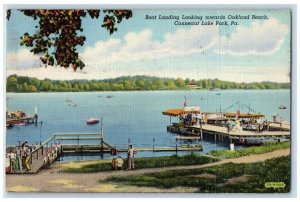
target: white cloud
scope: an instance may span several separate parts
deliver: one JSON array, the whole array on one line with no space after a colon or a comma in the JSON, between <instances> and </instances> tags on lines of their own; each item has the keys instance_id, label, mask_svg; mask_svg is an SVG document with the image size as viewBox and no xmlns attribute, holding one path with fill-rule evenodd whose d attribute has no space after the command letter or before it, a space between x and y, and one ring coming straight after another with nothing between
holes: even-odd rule
<instances>
[{"instance_id":1,"label":"white cloud","mask_svg":"<svg viewBox=\"0 0 300 202\"><path fill-rule=\"evenodd\" d=\"M220 44L221 50L215 50L216 53L227 54L238 56L251 55L270 55L274 53L279 50L286 36L289 32L289 26L281 23L277 20L272 18L262 22L258 21L254 21L250 27L242 26L238 26L235 32L230 35L221 38Z\"/></svg>"},{"instance_id":2,"label":"white cloud","mask_svg":"<svg viewBox=\"0 0 300 202\"><path fill-rule=\"evenodd\" d=\"M6 58L7 62L7 69L17 69L21 70L28 69L35 67L37 67L41 65L41 60L40 62L39 56L35 55L32 53L27 49L21 49L16 52L12 52L8 53Z\"/></svg>"},{"instance_id":3,"label":"white cloud","mask_svg":"<svg viewBox=\"0 0 300 202\"><path fill-rule=\"evenodd\" d=\"M216 43L218 35L218 27L212 27L194 26L189 29L179 29L174 33L166 33L162 42L153 39L151 30L146 29L138 33L131 32L126 34L123 39L110 39L106 41L100 41L95 44L95 46L87 48L81 55L87 66L92 67L102 67L119 62L126 62L158 59L162 58L188 55L205 50L211 47Z\"/></svg>"},{"instance_id":4,"label":"white cloud","mask_svg":"<svg viewBox=\"0 0 300 202\"><path fill-rule=\"evenodd\" d=\"M80 55L86 65L83 72L79 70L75 72L71 69L65 69L61 67L41 67L41 63L38 56L34 56L28 49L22 49L16 52L7 53L7 75L16 74L23 76L29 76L41 79L45 78L66 80L75 79L98 79L113 78L121 76L134 75L144 75L166 77L178 77L199 79L210 78L218 78L224 80L243 82L272 80L270 81L289 82L289 62L274 65L267 61L262 63L258 62L253 66L244 66L237 62L227 63L218 70L212 67L205 70L205 66L200 62L204 55L200 54L195 58L193 54L205 51L209 49L213 50L219 46L219 30L217 26L194 26L188 29L179 28L175 33L165 33L162 41L155 40L152 31L148 29L143 30L137 33L133 32L128 33L122 38L111 38L105 41L99 41L92 47L87 47ZM240 26L228 39L228 48L225 53L236 56L253 54L256 55L264 55L273 53L279 49L288 31L288 26L282 24L276 20L272 19L262 23L255 22L249 27ZM214 54L207 57L206 66L215 60ZM227 39L223 37L220 39L222 48L226 42L227 44ZM270 71L272 75L270 78Z\"/></svg>"},{"instance_id":5,"label":"white cloud","mask_svg":"<svg viewBox=\"0 0 300 202\"><path fill-rule=\"evenodd\" d=\"M248 82L246 83L253 82L269 81L276 82L290 82L290 68L286 66L282 66L278 65L275 69L274 66L254 66L250 68L241 67L237 66L225 66L221 68L219 75L219 79L222 80L238 82Z\"/></svg>"}]
</instances>

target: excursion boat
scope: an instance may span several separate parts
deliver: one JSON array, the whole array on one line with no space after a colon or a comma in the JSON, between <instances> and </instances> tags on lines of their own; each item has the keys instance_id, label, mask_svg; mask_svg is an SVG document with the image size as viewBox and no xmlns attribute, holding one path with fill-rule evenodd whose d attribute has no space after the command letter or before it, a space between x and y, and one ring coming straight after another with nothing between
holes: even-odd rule
<instances>
[{"instance_id":1,"label":"excursion boat","mask_svg":"<svg viewBox=\"0 0 300 202\"><path fill-rule=\"evenodd\" d=\"M87 124L90 125L96 124L100 122L100 120L99 119L91 118L87 120Z\"/></svg>"},{"instance_id":2,"label":"excursion boat","mask_svg":"<svg viewBox=\"0 0 300 202\"><path fill-rule=\"evenodd\" d=\"M288 108L284 105L281 105L277 108L281 109L285 109Z\"/></svg>"},{"instance_id":3,"label":"excursion boat","mask_svg":"<svg viewBox=\"0 0 300 202\"><path fill-rule=\"evenodd\" d=\"M22 121L18 121L13 124L16 126L22 126L26 125L26 122Z\"/></svg>"}]
</instances>

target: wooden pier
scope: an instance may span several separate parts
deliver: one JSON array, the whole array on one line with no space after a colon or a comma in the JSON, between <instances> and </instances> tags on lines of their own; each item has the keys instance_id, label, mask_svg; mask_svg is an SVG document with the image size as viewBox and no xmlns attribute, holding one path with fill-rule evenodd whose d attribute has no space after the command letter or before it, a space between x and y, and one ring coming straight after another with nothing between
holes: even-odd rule
<instances>
[{"instance_id":1,"label":"wooden pier","mask_svg":"<svg viewBox=\"0 0 300 202\"><path fill-rule=\"evenodd\" d=\"M59 153L56 157L50 164L65 154L86 154L90 153L97 154L101 155L105 153L109 153L115 155L118 153L126 153L128 150L128 148L118 148L107 143L104 140L102 132L97 133L56 133L51 137L45 141L33 151L31 153L31 170L27 172L22 171L18 171L11 174L32 174L36 173L41 169L46 166L45 161L46 154L48 149L52 147L53 144L57 145L57 141L59 144ZM141 152L172 152L195 151L202 151L202 145L191 145L177 146L172 147L157 147L139 148L135 148L136 151ZM80 140L95 140L94 144L81 144ZM68 144L64 143L64 141L74 141ZM77 140L77 144L73 142ZM11 148L10 150L15 149Z\"/></svg>"},{"instance_id":2,"label":"wooden pier","mask_svg":"<svg viewBox=\"0 0 300 202\"><path fill-rule=\"evenodd\" d=\"M246 139L249 138L258 138L256 139L262 138L260 139L267 138L290 138L291 131L263 131L259 132L253 131L246 131L241 129L239 130L235 130L237 129L230 130L229 131L227 127L225 127L206 124L205 125L199 126L186 126L186 128L192 135L200 137L201 132L206 135L211 136L213 137L215 141L219 141L223 142L224 138L229 140L230 143L232 143L232 140Z\"/></svg>"},{"instance_id":3,"label":"wooden pier","mask_svg":"<svg viewBox=\"0 0 300 202\"><path fill-rule=\"evenodd\" d=\"M199 136L176 136L176 140L201 140L201 137Z\"/></svg>"},{"instance_id":4,"label":"wooden pier","mask_svg":"<svg viewBox=\"0 0 300 202\"><path fill-rule=\"evenodd\" d=\"M133 148L138 152L173 152L192 151L202 151L202 147L200 144L199 146L183 147L180 146L176 147L156 147L142 148L136 147L138 148ZM62 145L63 151L63 153L101 153L101 148L100 145ZM116 152L119 153L125 153L129 150L126 148L104 148L102 152L105 153L111 153L113 152L112 149L116 149Z\"/></svg>"},{"instance_id":5,"label":"wooden pier","mask_svg":"<svg viewBox=\"0 0 300 202\"><path fill-rule=\"evenodd\" d=\"M23 122L30 123L28 124L33 123L37 123L38 117L37 115L33 116L29 116L17 118L6 118L6 123L9 127L9 125L12 126L16 123L21 121Z\"/></svg>"}]
</instances>

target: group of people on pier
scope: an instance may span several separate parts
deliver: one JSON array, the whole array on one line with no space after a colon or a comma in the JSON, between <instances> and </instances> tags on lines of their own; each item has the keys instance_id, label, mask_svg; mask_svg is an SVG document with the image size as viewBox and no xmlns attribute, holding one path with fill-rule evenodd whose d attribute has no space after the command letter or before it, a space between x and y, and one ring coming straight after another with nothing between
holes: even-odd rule
<instances>
[{"instance_id":1,"label":"group of people on pier","mask_svg":"<svg viewBox=\"0 0 300 202\"><path fill-rule=\"evenodd\" d=\"M32 157L32 155L35 157L35 155L39 151L35 151L38 147L34 145L29 146L27 141L26 140L23 144L14 148L10 152L6 154L6 173L25 173L30 171L32 166L32 162L36 160ZM43 166L48 166L54 162L57 159L61 152L61 146L60 144L56 144L53 146L41 148L39 149L43 150L43 151L40 157L40 158L44 158ZM34 155L33 155L33 151L35 153Z\"/></svg>"},{"instance_id":2,"label":"group of people on pier","mask_svg":"<svg viewBox=\"0 0 300 202\"><path fill-rule=\"evenodd\" d=\"M46 151L44 155L44 166L50 166L59 156L61 152L61 146L60 144L56 144L53 146L49 146L51 147L46 148Z\"/></svg>"},{"instance_id":3,"label":"group of people on pier","mask_svg":"<svg viewBox=\"0 0 300 202\"><path fill-rule=\"evenodd\" d=\"M31 152L35 149L35 145L29 146L27 141L26 141L20 146L18 146L14 148L11 152L6 154L6 173L26 172L30 171L31 169Z\"/></svg>"}]
</instances>

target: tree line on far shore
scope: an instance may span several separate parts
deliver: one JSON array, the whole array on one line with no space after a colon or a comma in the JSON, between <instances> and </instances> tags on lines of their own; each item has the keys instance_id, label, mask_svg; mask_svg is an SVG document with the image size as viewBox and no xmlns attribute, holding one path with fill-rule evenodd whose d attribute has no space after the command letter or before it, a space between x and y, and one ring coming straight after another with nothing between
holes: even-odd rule
<instances>
[{"instance_id":1,"label":"tree line on far shore","mask_svg":"<svg viewBox=\"0 0 300 202\"><path fill-rule=\"evenodd\" d=\"M162 78L146 76L130 76L120 77L112 79L98 80L54 80L46 79L40 80L36 78L13 75L10 75L7 79L7 83L6 88L7 92L71 92L94 91L116 91L149 90L187 90L195 87L199 89L270 89L290 89L290 83L262 82L244 83L240 83L225 81L214 79L192 80L179 78L175 79L171 78Z\"/></svg>"}]
</instances>

